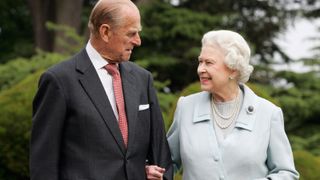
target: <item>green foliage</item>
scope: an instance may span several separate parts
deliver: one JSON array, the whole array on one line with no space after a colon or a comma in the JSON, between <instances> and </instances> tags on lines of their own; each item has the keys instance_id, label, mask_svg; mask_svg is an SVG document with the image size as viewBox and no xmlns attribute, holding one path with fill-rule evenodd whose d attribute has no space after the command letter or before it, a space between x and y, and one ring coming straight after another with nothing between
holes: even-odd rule
<instances>
[{"instance_id":1,"label":"green foliage","mask_svg":"<svg viewBox=\"0 0 320 180\"><path fill-rule=\"evenodd\" d=\"M160 105L162 112L162 113L164 120L165 127L166 131L168 130L171 124L172 120L171 111L172 113L172 108L177 99L177 96L173 94L169 93L165 93L159 92L157 93Z\"/></svg>"},{"instance_id":2,"label":"green foliage","mask_svg":"<svg viewBox=\"0 0 320 180\"><path fill-rule=\"evenodd\" d=\"M314 72L320 72L320 45L319 47L315 47L311 50L313 50L315 54L314 53L314 58L305 58L301 59L301 60L305 66L309 66L312 70ZM320 33L320 29L319 27L319 31ZM319 39L320 41L320 36Z\"/></svg>"},{"instance_id":3,"label":"green foliage","mask_svg":"<svg viewBox=\"0 0 320 180\"><path fill-rule=\"evenodd\" d=\"M164 69L177 64L177 59L174 58L174 57L162 55L152 55L154 56L146 57L146 59L139 59L134 62L141 66L147 69L150 68L154 67L161 68L163 71ZM154 72L154 73L161 72L161 70L156 71L158 72Z\"/></svg>"},{"instance_id":4,"label":"green foliage","mask_svg":"<svg viewBox=\"0 0 320 180\"><path fill-rule=\"evenodd\" d=\"M300 180L319 180L320 178L320 173L319 169L320 165L320 158L319 156L315 156L310 153L306 151L294 151L294 155L295 165L297 169L300 174Z\"/></svg>"},{"instance_id":5,"label":"green foliage","mask_svg":"<svg viewBox=\"0 0 320 180\"><path fill-rule=\"evenodd\" d=\"M312 154L318 156L320 156L320 133L318 132L308 137L304 137L292 135L288 137L290 137L290 141L292 146L292 149L296 151L302 150L307 151ZM319 129L319 126L318 127Z\"/></svg>"},{"instance_id":6,"label":"green foliage","mask_svg":"<svg viewBox=\"0 0 320 180\"><path fill-rule=\"evenodd\" d=\"M32 25L30 14L25 0L17 0L13 1L9 0L1 0L0 3L0 37L0 64L4 63L12 59L22 56L27 57L31 56L34 52L33 48L34 48L33 38Z\"/></svg>"},{"instance_id":7,"label":"green foliage","mask_svg":"<svg viewBox=\"0 0 320 180\"><path fill-rule=\"evenodd\" d=\"M266 99L278 106L280 106L278 100L272 97L271 94L271 93L274 88L273 88L270 86L264 84L252 83L247 83L246 85L252 89L255 93L256 94L261 97Z\"/></svg>"},{"instance_id":8,"label":"green foliage","mask_svg":"<svg viewBox=\"0 0 320 180\"><path fill-rule=\"evenodd\" d=\"M191 40L195 44L199 44L198 40L199 41L205 32L214 28L221 21L220 17L216 16L210 16L209 14L202 12L195 12L185 8L176 8L169 4L157 1L141 7L141 15L143 19L143 26L144 28L141 34L142 38L148 41L161 41L161 44L158 44L158 47L169 49L171 52L173 51L164 45L170 45L172 48L172 43L181 45L185 43L176 42L177 38L182 38L178 40L185 42ZM186 44L184 45L190 46L190 44ZM169 40L176 40L173 42Z\"/></svg>"},{"instance_id":9,"label":"green foliage","mask_svg":"<svg viewBox=\"0 0 320 180\"><path fill-rule=\"evenodd\" d=\"M55 64L65 58L65 56L57 54L40 52L39 54L34 56L30 59L18 58L0 66L0 73L2 74L0 77L0 153L0 179L14 180L19 179L28 179L28 172L29 142L31 126L32 102L36 89L39 76L42 71L52 65Z\"/></svg>"},{"instance_id":10,"label":"green foliage","mask_svg":"<svg viewBox=\"0 0 320 180\"><path fill-rule=\"evenodd\" d=\"M191 94L196 93L201 91L200 87L200 83L199 82L195 82L189 85L181 91L179 95L174 99L171 105L171 107L169 111L168 110L166 116L169 122L168 129L172 123L174 116L174 114L179 97L183 96L187 96Z\"/></svg>"},{"instance_id":11,"label":"green foliage","mask_svg":"<svg viewBox=\"0 0 320 180\"><path fill-rule=\"evenodd\" d=\"M261 61L268 63L273 62L273 55L277 53L282 56L283 60L287 61L291 60L286 55L273 40L277 34L285 29L289 19L294 17L296 13L293 9L289 10L288 5L296 2L292 1L263 1L243 0L239 1L235 0L225 0L221 1L211 0L202 0L201 2L190 0L183 0L179 6L186 8L195 12L206 12L213 16L220 16L223 21L220 26L214 27L217 28L230 29L239 32L244 35L248 41L252 43L254 52L258 54L257 58Z\"/></svg>"},{"instance_id":12,"label":"green foliage","mask_svg":"<svg viewBox=\"0 0 320 180\"><path fill-rule=\"evenodd\" d=\"M182 96L186 96L190 95L194 93L200 92L201 91L200 87L200 83L199 82L195 82L189 85L181 91L180 95Z\"/></svg>"},{"instance_id":13,"label":"green foliage","mask_svg":"<svg viewBox=\"0 0 320 180\"><path fill-rule=\"evenodd\" d=\"M39 54L32 57L33 58L27 59L23 58L19 58L11 60L7 63L2 65L0 65L0 91L8 88L25 78L28 75L40 69L46 68L53 64L54 64L60 61L66 57L62 55L53 53L47 53L39 52Z\"/></svg>"},{"instance_id":14,"label":"green foliage","mask_svg":"<svg viewBox=\"0 0 320 180\"><path fill-rule=\"evenodd\" d=\"M182 180L182 174L176 173L174 176L174 180Z\"/></svg>"},{"instance_id":15,"label":"green foliage","mask_svg":"<svg viewBox=\"0 0 320 180\"><path fill-rule=\"evenodd\" d=\"M56 32L60 36L57 36L55 40L58 47L59 51L61 53L68 55L72 55L78 52L79 52L80 49L83 48L84 41L84 37L77 34L77 33L74 28L65 25L61 25L55 24L51 22L47 22L46 25L48 29Z\"/></svg>"},{"instance_id":16,"label":"green foliage","mask_svg":"<svg viewBox=\"0 0 320 180\"><path fill-rule=\"evenodd\" d=\"M287 131L288 130L292 130L298 127L302 124L303 124L309 115L310 111L308 109L308 103L302 99L297 98L293 96L284 95L277 98L279 99L279 100L282 105L283 106L281 106L284 112L285 122Z\"/></svg>"},{"instance_id":17,"label":"green foliage","mask_svg":"<svg viewBox=\"0 0 320 180\"><path fill-rule=\"evenodd\" d=\"M320 156L320 134L319 130L320 128L320 124L312 123L304 123L304 124L294 131L294 135L293 133L289 134L289 137L292 147L293 150L302 150L307 151L313 154L313 155Z\"/></svg>"},{"instance_id":18,"label":"green foliage","mask_svg":"<svg viewBox=\"0 0 320 180\"><path fill-rule=\"evenodd\" d=\"M277 73L275 77L279 77L286 79L289 83L293 83L295 87L302 90L302 89L306 90L300 95L311 95L309 94L311 93L307 94L309 90L320 90L320 81L319 74L316 72L298 73L290 71L281 71Z\"/></svg>"},{"instance_id":19,"label":"green foliage","mask_svg":"<svg viewBox=\"0 0 320 180\"><path fill-rule=\"evenodd\" d=\"M148 64L148 70L158 73L157 80L164 81L170 79L171 83L169 86L173 92L179 91L183 87L196 80L197 76L196 71L197 57L200 51L200 41L204 33L216 27L223 20L218 16L212 16L204 12L197 12L184 8L176 8L170 4L159 1L153 1L155 2L145 4L140 7L141 11L143 30L141 33L142 42L143 42L141 47L136 49L132 59L142 60Z\"/></svg>"},{"instance_id":20,"label":"green foliage","mask_svg":"<svg viewBox=\"0 0 320 180\"><path fill-rule=\"evenodd\" d=\"M320 100L320 93L319 95L320 87L320 80L319 75L313 72L305 73L300 74L292 72L285 72L276 73L276 77L280 77L286 79L287 83L292 85L288 87L278 88L272 92L272 96L278 99L285 113L284 113L286 124L287 130L292 131L298 128L304 124L311 123L315 123L319 124L320 106L319 102Z\"/></svg>"},{"instance_id":21,"label":"green foliage","mask_svg":"<svg viewBox=\"0 0 320 180\"><path fill-rule=\"evenodd\" d=\"M28 77L27 78L8 89L1 92L0 96L0 154L1 164L6 166L5 168L14 173L18 176L27 178L29 170L28 166L29 148L29 144L31 124L31 116L32 108L31 104L34 94L36 90L38 79L42 71L40 71Z\"/></svg>"}]
</instances>

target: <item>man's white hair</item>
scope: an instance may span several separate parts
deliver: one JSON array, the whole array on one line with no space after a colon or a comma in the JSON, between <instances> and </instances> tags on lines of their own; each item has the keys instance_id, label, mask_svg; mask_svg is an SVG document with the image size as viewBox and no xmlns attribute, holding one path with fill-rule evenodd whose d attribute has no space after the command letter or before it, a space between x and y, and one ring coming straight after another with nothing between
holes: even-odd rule
<instances>
[{"instance_id":1,"label":"man's white hair","mask_svg":"<svg viewBox=\"0 0 320 180\"><path fill-rule=\"evenodd\" d=\"M207 32L202 39L202 47L207 46L220 47L224 51L225 59L225 63L228 68L239 71L239 75L237 78L238 82L244 83L248 81L251 74L253 70L253 66L249 64L250 58L250 50L249 46L242 36L235 32L227 30L215 30Z\"/></svg>"}]
</instances>

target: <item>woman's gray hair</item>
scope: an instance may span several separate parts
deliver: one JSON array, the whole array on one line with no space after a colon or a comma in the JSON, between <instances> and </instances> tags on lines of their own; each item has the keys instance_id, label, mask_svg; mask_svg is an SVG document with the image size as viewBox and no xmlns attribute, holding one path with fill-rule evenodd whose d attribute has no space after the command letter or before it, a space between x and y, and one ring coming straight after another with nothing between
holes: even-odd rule
<instances>
[{"instance_id":1,"label":"woman's gray hair","mask_svg":"<svg viewBox=\"0 0 320 180\"><path fill-rule=\"evenodd\" d=\"M250 50L249 46L242 36L235 32L227 30L219 30L215 31L210 31L205 34L202 39L202 47L207 46L215 47L217 46L221 48L224 52L225 56L225 63L228 68L239 71L239 75L237 78L239 82L244 83L248 81L251 74L253 70L253 66L249 64L250 58Z\"/></svg>"}]
</instances>

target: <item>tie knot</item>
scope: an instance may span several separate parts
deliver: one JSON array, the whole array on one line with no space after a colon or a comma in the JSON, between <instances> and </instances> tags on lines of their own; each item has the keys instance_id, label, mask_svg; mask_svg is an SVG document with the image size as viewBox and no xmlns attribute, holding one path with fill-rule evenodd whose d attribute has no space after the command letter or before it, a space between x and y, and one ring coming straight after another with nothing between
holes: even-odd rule
<instances>
[{"instance_id":1,"label":"tie knot","mask_svg":"<svg viewBox=\"0 0 320 180\"><path fill-rule=\"evenodd\" d=\"M110 63L106 65L105 68L108 72L110 74L113 76L114 75L119 74L119 71L117 65L113 63Z\"/></svg>"}]
</instances>

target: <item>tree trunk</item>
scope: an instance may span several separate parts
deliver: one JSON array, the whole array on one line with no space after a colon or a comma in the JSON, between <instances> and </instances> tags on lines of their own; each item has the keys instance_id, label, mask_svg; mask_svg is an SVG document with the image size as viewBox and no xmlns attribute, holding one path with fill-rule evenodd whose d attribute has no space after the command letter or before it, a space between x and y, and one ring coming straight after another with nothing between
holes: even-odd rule
<instances>
[{"instance_id":1,"label":"tree trunk","mask_svg":"<svg viewBox=\"0 0 320 180\"><path fill-rule=\"evenodd\" d=\"M54 3L52 0L27 0L30 11L32 18L33 28L36 48L38 48L47 51L52 51L53 47L53 39L54 39L53 35L54 33L47 30L46 26L45 28L45 23L48 21L55 21L54 18L55 14Z\"/></svg>"},{"instance_id":2,"label":"tree trunk","mask_svg":"<svg viewBox=\"0 0 320 180\"><path fill-rule=\"evenodd\" d=\"M80 33L81 21L81 16L83 4L83 0L56 0L56 24L67 26L68 26L75 29L75 30L78 34ZM57 38L63 39L65 43L72 46L73 44L78 43L71 40L73 39L68 38L65 34L64 32L56 32L56 36L54 46L54 51L57 52L64 53L65 49L58 43Z\"/></svg>"},{"instance_id":3,"label":"tree trunk","mask_svg":"<svg viewBox=\"0 0 320 180\"><path fill-rule=\"evenodd\" d=\"M49 31L46 27L46 22L50 21L56 24L61 25L65 25L74 28L79 34L81 22L81 15L83 3L83 0L27 0L30 10L33 20L32 18L34 32L35 42L36 47L46 51L64 52L61 47L60 49L55 37L60 37L67 42L70 40L61 32L56 33Z\"/></svg>"}]
</instances>

